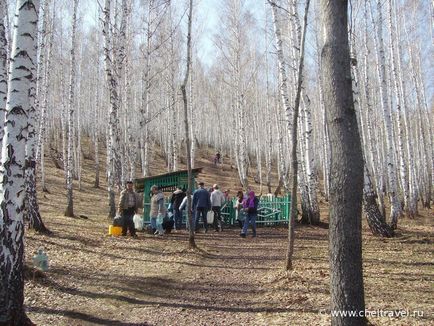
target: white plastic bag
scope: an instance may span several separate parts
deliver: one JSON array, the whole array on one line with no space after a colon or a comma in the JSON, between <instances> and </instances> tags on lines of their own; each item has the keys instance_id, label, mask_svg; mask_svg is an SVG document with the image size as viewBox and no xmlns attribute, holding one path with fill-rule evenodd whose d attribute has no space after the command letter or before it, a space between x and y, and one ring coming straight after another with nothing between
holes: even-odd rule
<instances>
[{"instance_id":1,"label":"white plastic bag","mask_svg":"<svg viewBox=\"0 0 434 326\"><path fill-rule=\"evenodd\" d=\"M135 214L133 218L134 225L136 230L141 230L139 231L143 230L144 225L143 224L143 219L141 215L137 214Z\"/></svg>"},{"instance_id":2,"label":"white plastic bag","mask_svg":"<svg viewBox=\"0 0 434 326\"><path fill-rule=\"evenodd\" d=\"M208 224L212 224L214 221L214 212L212 211L208 211L207 216L207 222Z\"/></svg>"}]
</instances>

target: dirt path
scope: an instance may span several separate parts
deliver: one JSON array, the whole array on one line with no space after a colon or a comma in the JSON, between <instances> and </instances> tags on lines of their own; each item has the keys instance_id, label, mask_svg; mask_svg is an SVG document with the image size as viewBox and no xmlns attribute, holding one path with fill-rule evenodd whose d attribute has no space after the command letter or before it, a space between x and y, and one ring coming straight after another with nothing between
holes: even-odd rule
<instances>
[{"instance_id":1,"label":"dirt path","mask_svg":"<svg viewBox=\"0 0 434 326\"><path fill-rule=\"evenodd\" d=\"M197 234L197 242L201 250L196 252L185 249L187 236L186 232L159 237L141 234L137 240L126 238L111 238L101 235L100 228L91 221L67 220L53 226L54 235L50 237L35 235L28 236L30 246L34 248L43 243L50 255L51 269L45 278L27 281L26 302L30 314L35 322L42 325L135 325L220 325L261 324L260 320L266 315L287 312L289 307L282 290L276 291L272 283L277 271L282 269L286 229L260 229L258 238L240 239L237 229L226 230L222 233ZM75 230L84 228L87 223L89 231L74 235Z\"/></svg>"},{"instance_id":2,"label":"dirt path","mask_svg":"<svg viewBox=\"0 0 434 326\"><path fill-rule=\"evenodd\" d=\"M260 228L257 238L240 239L237 229L228 229L221 233L198 233L197 240L200 251L194 252L187 249L187 233L183 232L162 237L140 234L139 239L125 238L112 238L105 235L97 218L86 220L55 217L49 222L54 234L49 237L33 234L27 234L28 253L43 244L49 254L51 267L45 278L27 280L25 304L33 321L40 325L271 325L315 325L328 324L329 318L319 313L329 306L329 279L327 255L327 229L299 226L296 231L295 271L286 275L281 272L286 247L286 228ZM432 227L416 226L402 229L400 238L388 240L374 238L364 231L364 258L366 301L368 308L424 310L424 318L405 320L375 319L374 325L426 325L434 321L432 317L433 302L431 285L434 280L432 246Z\"/></svg>"}]
</instances>

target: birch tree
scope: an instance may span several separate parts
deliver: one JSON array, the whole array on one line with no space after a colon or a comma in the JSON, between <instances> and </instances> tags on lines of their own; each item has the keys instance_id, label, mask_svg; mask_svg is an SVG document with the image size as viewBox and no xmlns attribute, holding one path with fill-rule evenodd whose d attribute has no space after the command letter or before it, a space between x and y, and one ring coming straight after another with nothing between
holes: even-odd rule
<instances>
[{"instance_id":1,"label":"birch tree","mask_svg":"<svg viewBox=\"0 0 434 326\"><path fill-rule=\"evenodd\" d=\"M7 11L6 0L0 0L0 144L1 146L4 134L4 126L6 102L7 96L8 60L8 54L7 49L8 47L6 35L6 27ZM2 154L0 152L0 160Z\"/></svg>"},{"instance_id":2,"label":"birch tree","mask_svg":"<svg viewBox=\"0 0 434 326\"><path fill-rule=\"evenodd\" d=\"M277 57L279 76L279 88L281 99L282 107L284 111L288 130L290 134L293 128L292 123L293 121L292 116L293 112L290 106L290 102L288 90L289 90L288 83L288 78L286 70L287 63L286 63L283 51L283 47L282 34L279 22L279 18L278 7L280 7L280 2L268 0L272 10L272 15L276 47L277 53ZM284 160L283 153L283 141L282 137L279 141L279 151L280 155L279 160L280 167L279 186L285 183L286 175L285 167L283 165ZM277 134L281 135L280 130Z\"/></svg>"},{"instance_id":3,"label":"birch tree","mask_svg":"<svg viewBox=\"0 0 434 326\"><path fill-rule=\"evenodd\" d=\"M389 199L391 204L390 219L391 217L392 228L396 227L399 215L401 214L401 209L398 194L394 156L393 157L394 147L391 112L389 106L386 73L384 46L382 24L382 5L380 0L378 0L377 4L378 15L376 23L372 17L372 6L370 9L372 24L377 27L374 33L374 47L376 55L376 68L379 85L380 98L380 102L383 114L384 129L386 134L386 153L388 182L389 182L388 189Z\"/></svg>"},{"instance_id":4,"label":"birch tree","mask_svg":"<svg viewBox=\"0 0 434 326\"><path fill-rule=\"evenodd\" d=\"M194 235L193 221L192 210L192 176L191 157L189 125L188 112L188 100L187 93L186 89L191 65L191 38L192 22L193 4L193 0L189 0L188 28L187 35L187 57L186 68L183 82L181 85L181 90L183 98L184 110L184 122L186 142L186 153L188 174L187 203L187 210L189 226L189 247L195 250L196 246Z\"/></svg>"},{"instance_id":5,"label":"birch tree","mask_svg":"<svg viewBox=\"0 0 434 326\"><path fill-rule=\"evenodd\" d=\"M39 0L18 0L16 6L12 45L10 74L8 86L4 133L0 171L0 324L9 325L32 325L26 314L23 306L24 296L24 277L23 273L24 257L24 215L25 175L26 155L25 150L28 124L35 124L29 121L30 111L34 110L36 90L37 33Z\"/></svg>"},{"instance_id":6,"label":"birch tree","mask_svg":"<svg viewBox=\"0 0 434 326\"><path fill-rule=\"evenodd\" d=\"M78 0L74 0L73 4L72 27L71 41L70 60L70 78L69 83L68 106L68 111L67 118L68 116L67 141L67 153L66 176L67 198L67 206L64 215L68 217L74 217L73 194L73 172L74 174L73 158L74 116L74 104L75 94L76 72L76 38L77 20Z\"/></svg>"},{"instance_id":7,"label":"birch tree","mask_svg":"<svg viewBox=\"0 0 434 326\"><path fill-rule=\"evenodd\" d=\"M46 52L42 84L42 92L40 104L40 111L39 128L37 145L36 154L36 163L40 162L41 180L41 185L44 192L48 192L45 182L45 171L44 160L46 136L47 122L47 108L48 104L49 92L51 85L50 80L51 82L52 57L54 38L54 30L56 15L56 6L53 2L52 10L51 25L50 29L48 33L44 33L46 38L48 42L47 47L47 54ZM49 6L46 4L47 15ZM47 2L48 4L51 2Z\"/></svg>"},{"instance_id":8,"label":"birch tree","mask_svg":"<svg viewBox=\"0 0 434 326\"><path fill-rule=\"evenodd\" d=\"M103 26L104 48L104 58L105 68L108 85L110 96L110 106L108 132L107 161L107 176L108 180L107 185L109 204L109 219L113 218L116 212L115 201L115 179L119 172L120 163L119 160L119 130L118 132L119 124L118 112L119 108L118 81L114 69L115 69L114 58L112 52L112 45L110 32L111 12L111 0L105 0Z\"/></svg>"},{"instance_id":9,"label":"birch tree","mask_svg":"<svg viewBox=\"0 0 434 326\"><path fill-rule=\"evenodd\" d=\"M40 101L40 95L43 89L44 72L46 69L44 59L46 28L48 19L49 5L48 1L43 1L41 5L42 17L41 31L39 49L39 55L37 67L37 76L35 100L35 105L29 110L26 146L26 197L25 202L26 216L29 222L29 226L30 228L42 233L49 233L49 230L45 226L40 215L36 187L36 165L37 161L36 157L37 143L38 138L37 134L38 126L38 118L41 104Z\"/></svg>"}]
</instances>

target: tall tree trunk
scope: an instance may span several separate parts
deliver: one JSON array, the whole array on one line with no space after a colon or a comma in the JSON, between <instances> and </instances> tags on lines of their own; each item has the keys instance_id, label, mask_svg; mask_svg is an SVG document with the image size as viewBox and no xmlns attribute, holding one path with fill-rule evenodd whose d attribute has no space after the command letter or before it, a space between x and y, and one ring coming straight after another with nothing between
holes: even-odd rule
<instances>
[{"instance_id":1,"label":"tall tree trunk","mask_svg":"<svg viewBox=\"0 0 434 326\"><path fill-rule=\"evenodd\" d=\"M320 222L320 212L317 197L317 182L316 175L314 158L313 153L313 133L310 100L306 94L302 94L303 98L303 109L304 133L302 139L304 139L304 160L306 168L305 172L306 176L307 191L309 198L309 223L313 225L318 225Z\"/></svg>"},{"instance_id":2,"label":"tall tree trunk","mask_svg":"<svg viewBox=\"0 0 434 326\"><path fill-rule=\"evenodd\" d=\"M186 148L187 165L188 173L188 185L187 194L188 198L187 203L187 210L189 225L189 248L193 249L197 248L196 247L193 224L192 207L192 178L191 155L189 126L188 115L188 102L186 88L188 80L191 63L191 40L192 20L193 4L193 0L189 0L189 5L188 26L187 43L187 58L186 69L184 79L181 88L183 98L184 108L184 122L185 126Z\"/></svg>"},{"instance_id":3,"label":"tall tree trunk","mask_svg":"<svg viewBox=\"0 0 434 326\"><path fill-rule=\"evenodd\" d=\"M293 113L291 109L289 96L288 91L288 78L286 70L286 63L284 58L283 47L282 35L281 30L279 23L278 14L279 3L277 1L267 0L272 9L272 15L277 53L279 76L280 83L279 84L279 88L282 104L285 114L288 129L290 132L293 128L292 123L293 122L292 115Z\"/></svg>"},{"instance_id":4,"label":"tall tree trunk","mask_svg":"<svg viewBox=\"0 0 434 326\"><path fill-rule=\"evenodd\" d=\"M107 175L108 181L107 185L109 205L109 211L108 218L113 219L116 213L115 200L115 182L120 180L119 167L120 169L119 154L119 130L118 132L119 123L118 112L119 108L118 85L118 81L114 71L117 65L113 62L114 58L111 54L112 47L110 31L110 12L111 0L105 0L103 28L104 46L104 57L105 67L110 96L109 128L107 155Z\"/></svg>"},{"instance_id":5,"label":"tall tree trunk","mask_svg":"<svg viewBox=\"0 0 434 326\"><path fill-rule=\"evenodd\" d=\"M325 107L329 110L327 114L331 145L330 209L329 243L330 253L331 293L331 311L361 311L365 310L362 264L361 222L363 185L363 158L354 105L351 81L350 59L348 37L348 1L335 1L321 0L323 46L321 52L321 73L324 90ZM332 317L332 325L365 325L367 320L363 317L352 317L337 315Z\"/></svg>"},{"instance_id":6,"label":"tall tree trunk","mask_svg":"<svg viewBox=\"0 0 434 326\"><path fill-rule=\"evenodd\" d=\"M4 127L7 93L8 66L8 47L6 35L6 28L5 24L7 15L7 8L5 0L0 0L0 146L1 146L4 134ZM0 160L2 155L0 151Z\"/></svg>"},{"instance_id":7,"label":"tall tree trunk","mask_svg":"<svg viewBox=\"0 0 434 326\"><path fill-rule=\"evenodd\" d=\"M37 33L39 0L17 0L14 25L10 73L8 87L4 135L2 149L4 155L1 159L0 170L0 325L24 326L32 324L26 315L23 305L24 299L24 277L23 273L24 255L24 213L25 179L24 171L26 163L25 147L26 143L26 128L29 122L29 112L34 110L36 90Z\"/></svg>"},{"instance_id":8,"label":"tall tree trunk","mask_svg":"<svg viewBox=\"0 0 434 326\"><path fill-rule=\"evenodd\" d=\"M423 206L428 209L431 208L432 187L433 183L431 182L432 178L432 166L430 166L430 151L432 140L432 134L427 137L425 129L423 125L424 123L424 119L422 112L427 109L423 94L423 89L420 84L418 78L418 72L415 68L415 60L412 47L410 44L409 49L409 57L410 65L412 73L411 73L416 93L417 106L415 110L417 114L417 127L421 136L422 142L422 161L423 169L426 174L426 179L423 186L424 192L425 192L424 197ZM429 123L429 121L425 121L425 123Z\"/></svg>"},{"instance_id":9,"label":"tall tree trunk","mask_svg":"<svg viewBox=\"0 0 434 326\"><path fill-rule=\"evenodd\" d=\"M189 95L190 103L189 101L190 121L191 124L190 129L190 147L191 165L193 169L195 167L196 147L196 133L195 128L196 126L195 121L196 121L194 101L194 70L193 59L191 59L190 68L191 70L189 80Z\"/></svg>"},{"instance_id":10,"label":"tall tree trunk","mask_svg":"<svg viewBox=\"0 0 434 326\"><path fill-rule=\"evenodd\" d=\"M94 111L94 121L95 123L93 135L94 141L94 152L95 158L94 156L95 176L94 185L95 189L100 187L100 171L99 148L99 134L98 121L98 117L100 98L99 87L96 87L96 101ZM97 63L97 71L96 82L98 86L99 84L99 67L100 63L99 59L99 55L98 54Z\"/></svg>"},{"instance_id":11,"label":"tall tree trunk","mask_svg":"<svg viewBox=\"0 0 434 326\"><path fill-rule=\"evenodd\" d=\"M398 218L401 213L401 207L399 202L394 155L393 133L392 120L391 114L388 101L385 60L383 35L382 28L382 5L380 0L378 0L377 3L378 18L377 22L374 22L372 16L372 8L370 8L371 19L374 26L377 26L377 31L373 33L374 35L374 46L376 54L376 66L380 95L380 102L383 113L384 128L386 135L386 153L387 165L388 183L389 181L388 190L389 198L391 205L391 210L390 214L393 228L396 227Z\"/></svg>"},{"instance_id":12,"label":"tall tree trunk","mask_svg":"<svg viewBox=\"0 0 434 326\"><path fill-rule=\"evenodd\" d=\"M73 159L74 115L74 105L75 81L76 75L75 71L76 59L75 53L76 41L77 17L78 0L74 0L73 6L72 27L72 37L70 57L70 70L71 68L70 77L69 91L68 108L68 125L67 138L68 136L67 145L67 178L66 182L67 190L67 207L65 211L64 215L68 217L74 217L73 202Z\"/></svg>"},{"instance_id":13,"label":"tall tree trunk","mask_svg":"<svg viewBox=\"0 0 434 326\"><path fill-rule=\"evenodd\" d=\"M148 125L150 116L150 105L151 71L151 44L153 32L151 31L153 18L154 0L148 1L146 35L146 48L145 67L142 80L142 101L140 109L140 145L141 165L143 178L149 176L149 156L150 148L149 129Z\"/></svg>"},{"instance_id":14,"label":"tall tree trunk","mask_svg":"<svg viewBox=\"0 0 434 326\"><path fill-rule=\"evenodd\" d=\"M288 248L285 263L285 270L292 270L292 259L294 247L294 240L295 234L294 230L297 213L298 162L297 155L297 144L298 140L297 133L299 110L300 105L303 79L304 56L305 48L305 43L307 23L307 18L310 1L306 1L303 30L301 38L300 47L301 47L297 73L297 87L293 112L292 116L289 101L289 97L287 91L287 79L283 54L282 43L282 38L278 21L278 16L277 9L279 6L275 2L268 0L272 10L274 25L274 30L277 49L280 83L280 91L286 115L289 131L291 135L290 139L292 143L291 154L292 179L291 188L290 219L288 225Z\"/></svg>"},{"instance_id":15,"label":"tall tree trunk","mask_svg":"<svg viewBox=\"0 0 434 326\"><path fill-rule=\"evenodd\" d=\"M399 85L399 74L395 51L395 34L394 25L392 19L392 5L391 0L388 0L388 13L389 35L389 42L391 61L390 74L391 72L391 83L393 82L395 97L395 102L396 110L395 111L398 139L398 147L397 149L400 163L399 168L401 184L403 192L405 209L408 213L409 201L409 181L404 153L405 155L404 142L404 132L401 121L402 115L401 113L405 111L404 104L402 101L402 96L401 89ZM397 226L397 218L392 220L392 226L395 230ZM391 101L391 105L393 105L393 101Z\"/></svg>"},{"instance_id":16,"label":"tall tree trunk","mask_svg":"<svg viewBox=\"0 0 434 326\"><path fill-rule=\"evenodd\" d=\"M45 142L47 138L46 129L47 131L47 109L48 103L49 91L51 84L50 80L51 76L51 72L52 64L51 66L52 49L54 41L54 32L56 7L54 2L53 4L51 20L51 27L49 33L48 44L46 58L43 81L43 91L42 100L40 104L40 113L39 130L36 153L36 163L40 162L41 180L41 186L43 191L46 192L48 191L46 187L45 180L45 169L44 160ZM49 1L47 1L46 11L48 11L48 7Z\"/></svg>"}]
</instances>

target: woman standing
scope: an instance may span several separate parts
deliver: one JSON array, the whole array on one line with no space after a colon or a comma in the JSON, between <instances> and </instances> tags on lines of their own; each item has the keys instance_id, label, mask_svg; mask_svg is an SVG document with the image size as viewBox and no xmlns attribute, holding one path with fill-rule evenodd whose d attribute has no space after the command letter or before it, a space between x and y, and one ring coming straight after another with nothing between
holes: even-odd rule
<instances>
[{"instance_id":1,"label":"woman standing","mask_svg":"<svg viewBox=\"0 0 434 326\"><path fill-rule=\"evenodd\" d=\"M236 203L235 201L234 207L236 211L236 219L240 228L242 229L245 218L245 214L243 209L244 195L242 191L241 190L237 192Z\"/></svg>"},{"instance_id":2,"label":"woman standing","mask_svg":"<svg viewBox=\"0 0 434 326\"><path fill-rule=\"evenodd\" d=\"M250 191L248 194L248 198L243 202L243 208L246 215L242 231L240 234L241 237L245 238L247 234L247 230L250 223L252 225L253 237L256 237L256 221L259 201L256 197L254 192Z\"/></svg>"},{"instance_id":3,"label":"woman standing","mask_svg":"<svg viewBox=\"0 0 434 326\"><path fill-rule=\"evenodd\" d=\"M155 184L151 188L152 195L151 199L150 214L150 218L152 230L153 230L155 235L163 235L164 233L163 229L163 225L162 225L164 217L166 213L166 208L164 202L164 195Z\"/></svg>"}]
</instances>

